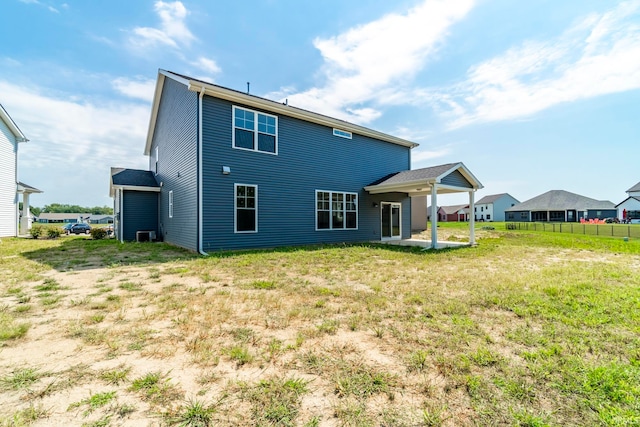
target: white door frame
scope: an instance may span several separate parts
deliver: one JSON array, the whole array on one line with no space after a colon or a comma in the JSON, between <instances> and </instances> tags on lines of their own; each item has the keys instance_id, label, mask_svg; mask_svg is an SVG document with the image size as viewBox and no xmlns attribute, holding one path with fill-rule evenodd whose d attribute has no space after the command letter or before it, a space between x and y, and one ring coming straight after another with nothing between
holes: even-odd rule
<instances>
[{"instance_id":1,"label":"white door frame","mask_svg":"<svg viewBox=\"0 0 640 427\"><path fill-rule=\"evenodd\" d=\"M401 240L402 236L402 204L399 202L380 202L380 220L381 240ZM391 209L390 212L391 217L390 220L390 225L391 229L389 231L390 237L385 237L383 227L383 211L384 205L389 205ZM391 225L392 223L392 211L394 206L398 207L399 223L399 234L396 236L392 235L393 229Z\"/></svg>"}]
</instances>

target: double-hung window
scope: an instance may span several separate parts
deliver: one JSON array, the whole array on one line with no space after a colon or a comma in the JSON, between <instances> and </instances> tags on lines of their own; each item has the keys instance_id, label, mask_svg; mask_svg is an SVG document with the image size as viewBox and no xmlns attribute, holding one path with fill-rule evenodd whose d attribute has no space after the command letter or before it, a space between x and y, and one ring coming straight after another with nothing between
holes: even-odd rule
<instances>
[{"instance_id":1,"label":"double-hung window","mask_svg":"<svg viewBox=\"0 0 640 427\"><path fill-rule=\"evenodd\" d=\"M173 196L173 190L170 190L168 194L168 214L169 218L173 218L173 209L174 205Z\"/></svg>"},{"instance_id":2,"label":"double-hung window","mask_svg":"<svg viewBox=\"0 0 640 427\"><path fill-rule=\"evenodd\" d=\"M258 203L257 192L258 190L256 185L235 184L235 233L248 233L257 232L257 213Z\"/></svg>"},{"instance_id":3,"label":"double-hung window","mask_svg":"<svg viewBox=\"0 0 640 427\"><path fill-rule=\"evenodd\" d=\"M239 107L233 106L233 147L236 148L273 154L277 154L277 117L259 112Z\"/></svg>"},{"instance_id":4,"label":"double-hung window","mask_svg":"<svg viewBox=\"0 0 640 427\"><path fill-rule=\"evenodd\" d=\"M357 217L358 211L357 194L353 193L322 191L318 190L316 193L316 230L323 230L357 229Z\"/></svg>"}]
</instances>

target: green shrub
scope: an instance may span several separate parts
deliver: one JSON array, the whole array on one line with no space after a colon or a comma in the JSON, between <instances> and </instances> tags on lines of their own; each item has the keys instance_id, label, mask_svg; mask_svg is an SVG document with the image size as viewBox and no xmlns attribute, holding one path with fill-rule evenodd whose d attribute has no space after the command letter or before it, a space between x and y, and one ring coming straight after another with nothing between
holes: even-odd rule
<instances>
[{"instance_id":1,"label":"green shrub","mask_svg":"<svg viewBox=\"0 0 640 427\"><path fill-rule=\"evenodd\" d=\"M43 231L43 227L40 225L33 225L31 229L30 230L30 235L35 239L37 239L42 235Z\"/></svg>"},{"instance_id":2,"label":"green shrub","mask_svg":"<svg viewBox=\"0 0 640 427\"><path fill-rule=\"evenodd\" d=\"M47 234L48 238L53 239L60 237L61 233L61 230L57 228L50 228L48 229L47 230Z\"/></svg>"},{"instance_id":3,"label":"green shrub","mask_svg":"<svg viewBox=\"0 0 640 427\"><path fill-rule=\"evenodd\" d=\"M90 233L91 233L92 238L96 240L104 239L107 237L107 233L105 229L103 228L92 228Z\"/></svg>"}]
</instances>

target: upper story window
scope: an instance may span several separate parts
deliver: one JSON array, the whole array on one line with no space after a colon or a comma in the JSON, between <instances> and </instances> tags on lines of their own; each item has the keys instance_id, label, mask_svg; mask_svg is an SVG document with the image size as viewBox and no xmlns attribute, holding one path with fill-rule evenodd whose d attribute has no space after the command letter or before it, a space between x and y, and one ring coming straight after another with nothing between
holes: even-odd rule
<instances>
[{"instance_id":1,"label":"upper story window","mask_svg":"<svg viewBox=\"0 0 640 427\"><path fill-rule=\"evenodd\" d=\"M156 146L155 151L155 175L159 174L158 173L159 154L159 148L160 147Z\"/></svg>"},{"instance_id":2,"label":"upper story window","mask_svg":"<svg viewBox=\"0 0 640 427\"><path fill-rule=\"evenodd\" d=\"M277 154L277 117L251 110L234 106L233 109L234 130L233 135L233 147L236 148L273 154Z\"/></svg>"},{"instance_id":3,"label":"upper story window","mask_svg":"<svg viewBox=\"0 0 640 427\"><path fill-rule=\"evenodd\" d=\"M349 139L352 139L352 133L350 132L337 129L334 128L333 131L333 135L336 136Z\"/></svg>"}]
</instances>

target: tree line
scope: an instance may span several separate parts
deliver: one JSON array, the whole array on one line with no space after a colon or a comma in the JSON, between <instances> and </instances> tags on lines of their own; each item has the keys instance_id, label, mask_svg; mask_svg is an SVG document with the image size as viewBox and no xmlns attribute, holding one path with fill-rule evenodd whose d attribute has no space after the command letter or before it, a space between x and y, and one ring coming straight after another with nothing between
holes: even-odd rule
<instances>
[{"instance_id":1,"label":"tree line","mask_svg":"<svg viewBox=\"0 0 640 427\"><path fill-rule=\"evenodd\" d=\"M84 207L77 205L55 203L47 205L41 208L34 206L30 206L31 215L38 216L42 213L89 213L95 215L113 215L113 208L108 206L98 207ZM22 202L20 202L19 210L22 210Z\"/></svg>"}]
</instances>

